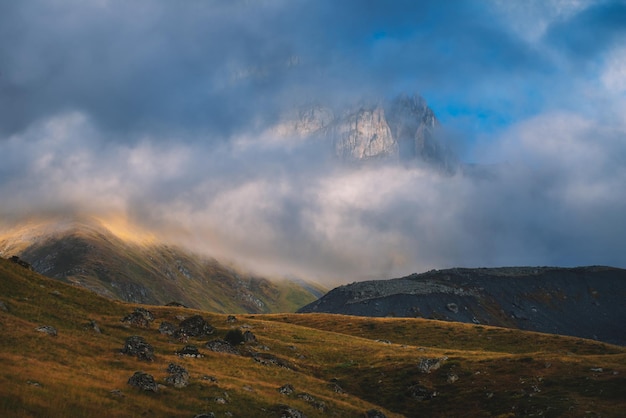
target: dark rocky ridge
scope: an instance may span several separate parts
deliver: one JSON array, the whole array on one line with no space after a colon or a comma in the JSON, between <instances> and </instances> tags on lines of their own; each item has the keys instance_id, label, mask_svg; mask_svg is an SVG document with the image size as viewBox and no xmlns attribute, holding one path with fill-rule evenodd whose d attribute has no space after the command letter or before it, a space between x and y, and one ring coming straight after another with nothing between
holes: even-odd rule
<instances>
[{"instance_id":1,"label":"dark rocky ridge","mask_svg":"<svg viewBox=\"0 0 626 418\"><path fill-rule=\"evenodd\" d=\"M482 324L595 339L626 346L626 270L611 267L593 266L573 268L539 267L485 268L472 269L464 268L437 270L396 279L360 282L342 286L334 289L318 300L300 309L300 313L319 312L378 317L392 316L403 317L420 317L452 321Z\"/></svg>"}]
</instances>

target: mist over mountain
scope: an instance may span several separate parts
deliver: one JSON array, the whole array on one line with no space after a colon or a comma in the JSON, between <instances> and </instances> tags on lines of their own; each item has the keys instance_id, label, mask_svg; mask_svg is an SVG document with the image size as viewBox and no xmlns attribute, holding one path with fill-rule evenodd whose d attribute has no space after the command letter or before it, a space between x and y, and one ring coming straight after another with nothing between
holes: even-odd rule
<instances>
[{"instance_id":1,"label":"mist over mountain","mask_svg":"<svg viewBox=\"0 0 626 418\"><path fill-rule=\"evenodd\" d=\"M34 270L49 277L80 286L106 297L130 302L161 305L176 303L193 308L232 313L260 313L292 311L320 296L324 290L318 286L301 281L291 281L281 277L265 278L238 269L236 265L229 265L219 261L158 240L152 235L135 229L125 230L94 218L60 218L19 224L0 232L0 257L16 256L30 264Z\"/></svg>"},{"instance_id":2,"label":"mist over mountain","mask_svg":"<svg viewBox=\"0 0 626 418\"><path fill-rule=\"evenodd\" d=\"M401 94L389 99L362 99L342 108L333 109L319 104L301 106L287 114L275 129L275 133L284 137L311 138L321 141L327 141L334 151L334 155L344 162L360 162L376 160L395 161L406 163L425 162L441 170L453 171L458 163L452 150L437 137L439 123L434 113L423 98L417 94Z\"/></svg>"},{"instance_id":3,"label":"mist over mountain","mask_svg":"<svg viewBox=\"0 0 626 418\"><path fill-rule=\"evenodd\" d=\"M302 277L331 284L386 277L401 277L414 272L458 266L545 265L610 265L625 268L622 245L626 230L626 194L619 192L626 182L624 18L626 10L622 1L469 1L459 4L437 1L360 2L304 1L161 2L112 0L88 2L34 0L2 3L0 12L0 136L0 227L39 217L58 216L118 217L169 241L217 259L241 260L247 269L263 275ZM295 121L295 128L283 136L276 132L287 121Z\"/></svg>"}]
</instances>

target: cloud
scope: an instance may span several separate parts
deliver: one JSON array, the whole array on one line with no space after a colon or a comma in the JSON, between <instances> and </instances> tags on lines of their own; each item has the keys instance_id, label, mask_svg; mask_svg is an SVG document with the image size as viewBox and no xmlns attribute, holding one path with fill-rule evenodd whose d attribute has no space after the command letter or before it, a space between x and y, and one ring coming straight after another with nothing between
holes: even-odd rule
<instances>
[{"instance_id":1,"label":"cloud","mask_svg":"<svg viewBox=\"0 0 626 418\"><path fill-rule=\"evenodd\" d=\"M45 214L91 213L101 216L122 214L135 223L198 250L241 263L262 273L309 277L328 282L387 277L452 266L623 264L620 243L626 198L619 192L626 179L623 112L626 107L620 76L623 70L621 2L528 2L464 2L450 6L447 2L317 1L191 1L186 3L101 1L5 2L0 5L0 213L3 220ZM389 95L420 90L439 114L449 137L461 144L467 165L451 177L421 166L403 167L382 164L355 168L338 165L326 143L277 135L273 128L285 111L307 102L342 105L368 95Z\"/></svg>"}]
</instances>

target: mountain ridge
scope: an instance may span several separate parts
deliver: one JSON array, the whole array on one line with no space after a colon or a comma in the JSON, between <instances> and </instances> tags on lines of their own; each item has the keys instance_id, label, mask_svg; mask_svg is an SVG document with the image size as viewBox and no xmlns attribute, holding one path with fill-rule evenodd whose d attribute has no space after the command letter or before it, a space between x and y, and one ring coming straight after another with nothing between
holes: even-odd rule
<instances>
[{"instance_id":1,"label":"mountain ridge","mask_svg":"<svg viewBox=\"0 0 626 418\"><path fill-rule=\"evenodd\" d=\"M256 313L282 311L293 311L324 292L319 286L309 283L301 283L285 279L270 280L253 274L241 272L214 259L196 254L177 246L163 243L148 234L136 235L134 240L128 240L115 234L96 218L67 218L60 221L40 221L17 225L0 235L0 255L7 257L15 255L31 264L35 270L50 277L82 286L104 296L131 302L158 304L173 302L181 303L187 306L212 310L216 312L243 312Z\"/></svg>"},{"instance_id":2,"label":"mountain ridge","mask_svg":"<svg viewBox=\"0 0 626 418\"><path fill-rule=\"evenodd\" d=\"M318 300L300 309L299 313L322 312L381 317L389 316L408 317L421 317L469 323L483 324L596 339L626 346L626 308L623 303L625 299L626 270L612 267L600 266L589 266L576 268L544 267L460 268L431 271L388 280L376 280L354 283L337 287Z\"/></svg>"}]
</instances>

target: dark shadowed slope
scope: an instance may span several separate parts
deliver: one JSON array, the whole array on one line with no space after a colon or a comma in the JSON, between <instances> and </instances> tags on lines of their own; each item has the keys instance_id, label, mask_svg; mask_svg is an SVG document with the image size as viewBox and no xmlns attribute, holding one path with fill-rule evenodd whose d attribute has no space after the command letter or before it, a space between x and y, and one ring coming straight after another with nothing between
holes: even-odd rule
<instances>
[{"instance_id":1,"label":"dark shadowed slope","mask_svg":"<svg viewBox=\"0 0 626 418\"><path fill-rule=\"evenodd\" d=\"M411 275L403 278L355 283L336 288L320 299L300 309L299 312L323 312L376 317L394 316L403 317L420 317L479 324L483 324L596 339L622 345L626 345L626 270L608 267L595 266L572 268L530 267L514 268L449 269Z\"/></svg>"}]
</instances>

